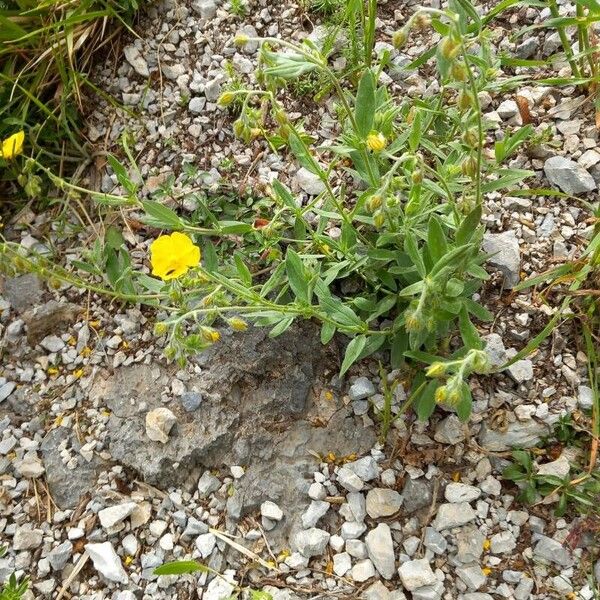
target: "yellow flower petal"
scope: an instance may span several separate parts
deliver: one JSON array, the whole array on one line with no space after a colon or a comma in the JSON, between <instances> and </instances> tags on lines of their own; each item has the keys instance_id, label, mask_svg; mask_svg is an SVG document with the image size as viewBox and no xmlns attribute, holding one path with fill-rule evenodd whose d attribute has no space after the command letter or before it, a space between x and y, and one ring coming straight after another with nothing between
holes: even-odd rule
<instances>
[{"instance_id":1,"label":"yellow flower petal","mask_svg":"<svg viewBox=\"0 0 600 600\"><path fill-rule=\"evenodd\" d=\"M152 274L157 276L165 280L169 280L177 278L185 274L189 268L197 267L201 258L200 248L193 244L192 240L186 234L179 232L175 232L169 235L161 236L152 242L150 249L151 256Z\"/></svg>"},{"instance_id":2,"label":"yellow flower petal","mask_svg":"<svg viewBox=\"0 0 600 600\"><path fill-rule=\"evenodd\" d=\"M1 154L2 158L9 160L22 153L24 141L25 136L24 131L21 130L2 141L1 148Z\"/></svg>"}]
</instances>

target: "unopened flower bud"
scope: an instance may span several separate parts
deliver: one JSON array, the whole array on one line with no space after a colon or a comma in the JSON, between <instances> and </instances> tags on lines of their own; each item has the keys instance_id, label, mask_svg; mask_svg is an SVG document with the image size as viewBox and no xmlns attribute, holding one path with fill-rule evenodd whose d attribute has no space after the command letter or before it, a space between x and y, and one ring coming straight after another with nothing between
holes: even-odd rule
<instances>
[{"instance_id":1,"label":"unopened flower bud","mask_svg":"<svg viewBox=\"0 0 600 600\"><path fill-rule=\"evenodd\" d=\"M477 148L479 141L479 136L477 131L473 129L467 129L463 135L463 142L468 146L472 148Z\"/></svg>"},{"instance_id":2,"label":"unopened flower bud","mask_svg":"<svg viewBox=\"0 0 600 600\"><path fill-rule=\"evenodd\" d=\"M392 43L395 49L398 50L402 48L406 42L408 37L407 32L403 29L394 32L392 36Z\"/></svg>"},{"instance_id":3,"label":"unopened flower bud","mask_svg":"<svg viewBox=\"0 0 600 600\"><path fill-rule=\"evenodd\" d=\"M235 331L244 331L248 329L248 323L242 319L238 317L232 317L228 322L231 328Z\"/></svg>"},{"instance_id":4,"label":"unopened flower bud","mask_svg":"<svg viewBox=\"0 0 600 600\"><path fill-rule=\"evenodd\" d=\"M461 165L461 171L463 175L468 176L472 178L476 175L477 171L477 161L474 157L470 156L463 161Z\"/></svg>"},{"instance_id":5,"label":"unopened flower bud","mask_svg":"<svg viewBox=\"0 0 600 600\"><path fill-rule=\"evenodd\" d=\"M238 33L234 38L234 44L237 46L242 47L246 45L249 41L249 37L245 34L241 33Z\"/></svg>"},{"instance_id":6,"label":"unopened flower bud","mask_svg":"<svg viewBox=\"0 0 600 600\"><path fill-rule=\"evenodd\" d=\"M154 327L154 334L157 336L161 336L165 334L167 332L168 328L166 324L162 322L157 322Z\"/></svg>"},{"instance_id":7,"label":"unopened flower bud","mask_svg":"<svg viewBox=\"0 0 600 600\"><path fill-rule=\"evenodd\" d=\"M383 202L382 197L378 194L374 194L368 199L367 204L367 208L369 212L373 213L379 208L380 208Z\"/></svg>"},{"instance_id":8,"label":"unopened flower bud","mask_svg":"<svg viewBox=\"0 0 600 600\"><path fill-rule=\"evenodd\" d=\"M235 94L232 92L225 92L220 95L220 96L217 101L217 104L222 107L226 107L232 104L235 99Z\"/></svg>"},{"instance_id":9,"label":"unopened flower bud","mask_svg":"<svg viewBox=\"0 0 600 600\"><path fill-rule=\"evenodd\" d=\"M462 82L466 81L468 77L467 68L463 63L459 62L453 63L451 71L452 75L456 81Z\"/></svg>"},{"instance_id":10,"label":"unopened flower bud","mask_svg":"<svg viewBox=\"0 0 600 600\"><path fill-rule=\"evenodd\" d=\"M377 229L381 228L384 225L385 221L385 216L383 212L382 211L378 211L373 215L374 224Z\"/></svg>"},{"instance_id":11,"label":"unopened flower bud","mask_svg":"<svg viewBox=\"0 0 600 600\"><path fill-rule=\"evenodd\" d=\"M413 184L418 185L422 183L423 181L423 172L419 169L417 169L412 172L411 176Z\"/></svg>"},{"instance_id":12,"label":"unopened flower bud","mask_svg":"<svg viewBox=\"0 0 600 600\"><path fill-rule=\"evenodd\" d=\"M414 22L416 27L422 31L428 28L431 24L431 18L429 14L425 13L418 13L415 17Z\"/></svg>"},{"instance_id":13,"label":"unopened flower bud","mask_svg":"<svg viewBox=\"0 0 600 600\"><path fill-rule=\"evenodd\" d=\"M461 111L467 110L471 107L473 103L471 95L465 91L461 91L458 96L457 101L457 105Z\"/></svg>"},{"instance_id":14,"label":"unopened flower bud","mask_svg":"<svg viewBox=\"0 0 600 600\"><path fill-rule=\"evenodd\" d=\"M433 362L428 368L426 372L426 377L440 377L445 374L446 370L446 365L442 362Z\"/></svg>"},{"instance_id":15,"label":"unopened flower bud","mask_svg":"<svg viewBox=\"0 0 600 600\"><path fill-rule=\"evenodd\" d=\"M216 329L205 327L201 327L201 333L202 337L206 342L213 343L220 341L220 334Z\"/></svg>"},{"instance_id":16,"label":"unopened flower bud","mask_svg":"<svg viewBox=\"0 0 600 600\"><path fill-rule=\"evenodd\" d=\"M453 40L449 37L445 37L441 42L440 47L440 51L443 57L448 60L453 60L458 54L460 50L460 45Z\"/></svg>"}]
</instances>

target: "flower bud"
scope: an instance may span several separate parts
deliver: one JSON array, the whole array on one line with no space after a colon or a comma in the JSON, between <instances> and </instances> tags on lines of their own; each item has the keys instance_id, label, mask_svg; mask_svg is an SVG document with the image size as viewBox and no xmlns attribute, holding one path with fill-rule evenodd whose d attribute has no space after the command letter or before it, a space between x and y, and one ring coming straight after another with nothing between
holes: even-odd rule
<instances>
[{"instance_id":1,"label":"flower bud","mask_svg":"<svg viewBox=\"0 0 600 600\"><path fill-rule=\"evenodd\" d=\"M161 336L165 334L167 332L168 328L166 324L162 322L157 322L154 327L154 334L157 336Z\"/></svg>"},{"instance_id":2,"label":"flower bud","mask_svg":"<svg viewBox=\"0 0 600 600\"><path fill-rule=\"evenodd\" d=\"M417 13L414 20L415 25L418 29L422 31L428 28L431 24L431 18L429 14L425 13Z\"/></svg>"},{"instance_id":3,"label":"flower bud","mask_svg":"<svg viewBox=\"0 0 600 600\"><path fill-rule=\"evenodd\" d=\"M462 62L455 62L452 66L451 71L452 75L456 81L462 82L466 81L468 77L467 68Z\"/></svg>"},{"instance_id":4,"label":"flower bud","mask_svg":"<svg viewBox=\"0 0 600 600\"><path fill-rule=\"evenodd\" d=\"M380 132L371 132L367 137L367 144L368 148L374 152L380 152L386 147L387 143L385 136Z\"/></svg>"},{"instance_id":5,"label":"flower bud","mask_svg":"<svg viewBox=\"0 0 600 600\"><path fill-rule=\"evenodd\" d=\"M471 95L465 91L461 91L458 96L457 101L457 105L461 111L467 110L471 107L473 103Z\"/></svg>"},{"instance_id":6,"label":"flower bud","mask_svg":"<svg viewBox=\"0 0 600 600\"><path fill-rule=\"evenodd\" d=\"M374 194L368 199L367 204L367 208L369 212L374 213L377 209L381 207L383 202L382 197L378 194Z\"/></svg>"},{"instance_id":7,"label":"flower bud","mask_svg":"<svg viewBox=\"0 0 600 600\"><path fill-rule=\"evenodd\" d=\"M458 54L460 50L460 45L453 40L449 37L445 37L441 42L440 47L440 51L443 57L448 60L453 60Z\"/></svg>"},{"instance_id":8,"label":"flower bud","mask_svg":"<svg viewBox=\"0 0 600 600\"><path fill-rule=\"evenodd\" d=\"M440 377L445 374L446 370L446 365L442 362L437 361L431 364L428 368L426 372L426 377Z\"/></svg>"},{"instance_id":9,"label":"flower bud","mask_svg":"<svg viewBox=\"0 0 600 600\"><path fill-rule=\"evenodd\" d=\"M446 386L441 386L436 389L435 394L435 399L436 403L441 403L445 401L446 401L448 395Z\"/></svg>"},{"instance_id":10,"label":"flower bud","mask_svg":"<svg viewBox=\"0 0 600 600\"><path fill-rule=\"evenodd\" d=\"M473 351L471 360L471 364L474 370L480 373L484 373L488 371L490 367L490 363L488 354L484 351L478 350L480 351Z\"/></svg>"},{"instance_id":11,"label":"flower bud","mask_svg":"<svg viewBox=\"0 0 600 600\"><path fill-rule=\"evenodd\" d=\"M385 221L385 216L383 212L381 211L377 211L373 216L375 228L379 229L384 225Z\"/></svg>"},{"instance_id":12,"label":"flower bud","mask_svg":"<svg viewBox=\"0 0 600 600\"><path fill-rule=\"evenodd\" d=\"M412 172L411 176L413 184L418 185L422 183L423 181L423 172L419 169L417 169Z\"/></svg>"},{"instance_id":13,"label":"flower bud","mask_svg":"<svg viewBox=\"0 0 600 600\"><path fill-rule=\"evenodd\" d=\"M221 336L219 332L215 329L206 327L201 327L201 333L203 340L210 343L214 343L219 341Z\"/></svg>"},{"instance_id":14,"label":"flower bud","mask_svg":"<svg viewBox=\"0 0 600 600\"><path fill-rule=\"evenodd\" d=\"M242 47L246 45L249 41L249 37L245 34L241 33L237 33L235 37L234 38L234 44L239 47Z\"/></svg>"},{"instance_id":15,"label":"flower bud","mask_svg":"<svg viewBox=\"0 0 600 600\"><path fill-rule=\"evenodd\" d=\"M406 42L408 37L407 32L403 29L394 32L392 36L392 43L395 49L399 50L403 47Z\"/></svg>"},{"instance_id":16,"label":"flower bud","mask_svg":"<svg viewBox=\"0 0 600 600\"><path fill-rule=\"evenodd\" d=\"M474 157L470 156L463 161L461 165L461 171L463 175L468 176L472 178L476 175L477 171L477 161Z\"/></svg>"},{"instance_id":17,"label":"flower bud","mask_svg":"<svg viewBox=\"0 0 600 600\"><path fill-rule=\"evenodd\" d=\"M464 133L462 137L464 144L472 148L477 148L479 141L479 136L478 132L474 129L467 129Z\"/></svg>"},{"instance_id":18,"label":"flower bud","mask_svg":"<svg viewBox=\"0 0 600 600\"><path fill-rule=\"evenodd\" d=\"M232 104L235 99L235 95L233 92L227 91L220 95L217 101L217 104L222 107L226 107Z\"/></svg>"},{"instance_id":19,"label":"flower bud","mask_svg":"<svg viewBox=\"0 0 600 600\"><path fill-rule=\"evenodd\" d=\"M235 331L246 331L248 328L248 323L242 319L238 317L232 317L228 322L231 328Z\"/></svg>"}]
</instances>

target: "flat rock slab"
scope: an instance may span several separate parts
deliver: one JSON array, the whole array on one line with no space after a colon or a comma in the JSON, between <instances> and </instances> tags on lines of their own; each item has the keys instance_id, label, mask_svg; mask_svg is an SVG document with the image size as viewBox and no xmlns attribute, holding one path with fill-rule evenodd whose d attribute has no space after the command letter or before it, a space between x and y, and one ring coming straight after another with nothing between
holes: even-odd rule
<instances>
[{"instance_id":1,"label":"flat rock slab","mask_svg":"<svg viewBox=\"0 0 600 600\"><path fill-rule=\"evenodd\" d=\"M195 411L188 411L177 396L165 404L162 397L171 387L175 369L155 365L134 365L118 369L111 375L97 377L90 392L90 399L111 410L108 426L108 445L113 459L137 471L147 482L162 488L183 483L195 467L214 468L233 464L245 466L245 474L236 483L231 505L246 509L255 509L268 498L286 507L286 515L298 516L308 503L308 473L314 472L316 460L312 454L333 452L340 456L368 451L376 440L374 429L367 428L342 405L327 408L326 420L313 392L323 368L330 362L316 330L309 322L294 327L275 339L269 338L265 329L254 329L227 337L198 357L202 372L184 382L187 390L199 392L203 398ZM146 433L145 420L147 412L166 405L177 417L166 443L149 440Z\"/></svg>"}]
</instances>

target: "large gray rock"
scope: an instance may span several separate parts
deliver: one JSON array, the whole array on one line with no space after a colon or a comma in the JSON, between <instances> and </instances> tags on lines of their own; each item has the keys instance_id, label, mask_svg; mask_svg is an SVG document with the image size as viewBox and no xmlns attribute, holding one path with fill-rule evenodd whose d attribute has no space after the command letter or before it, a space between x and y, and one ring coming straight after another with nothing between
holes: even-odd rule
<instances>
[{"instance_id":1,"label":"large gray rock","mask_svg":"<svg viewBox=\"0 0 600 600\"><path fill-rule=\"evenodd\" d=\"M65 302L59 302L55 300L50 300L44 304L27 310L22 316L23 320L27 326L27 338L30 345L34 346L47 336L56 333L64 333L69 324L73 323L82 310L79 306Z\"/></svg>"},{"instance_id":2,"label":"large gray rock","mask_svg":"<svg viewBox=\"0 0 600 600\"><path fill-rule=\"evenodd\" d=\"M44 292L42 283L38 276L32 273L27 273L16 277L7 278L4 282L0 291L5 298L16 312L20 313L34 306L40 302Z\"/></svg>"},{"instance_id":3,"label":"large gray rock","mask_svg":"<svg viewBox=\"0 0 600 600\"><path fill-rule=\"evenodd\" d=\"M171 485L181 484L196 467L217 468L224 464L247 465L245 476L235 483L236 504L246 510L256 509L267 499L276 502L286 510L286 522L269 533L282 541L308 504L309 473L314 472L317 463L310 453L361 454L370 449L375 441L375 430L363 426L347 408L330 401L322 404L320 398L313 398L312 390L321 370L329 363L327 352L320 343L317 331L311 323L301 323L275 339L269 338L266 329L254 329L228 336L224 333L221 342L196 358L202 369L201 375L193 373L185 385L202 395L203 401L194 412L185 411L179 402L173 401L167 405L178 418L165 444L149 441L145 433L145 415L150 410L162 406L161 391L169 386L176 368L159 368L155 365L135 365L118 369L112 374L97 378L90 392L90 400L111 410L108 426L108 447L114 459L140 473L144 480L163 489ZM328 424L320 427L312 424L314 419Z\"/></svg>"},{"instance_id":4,"label":"large gray rock","mask_svg":"<svg viewBox=\"0 0 600 600\"><path fill-rule=\"evenodd\" d=\"M547 425L531 420L522 422L516 421L508 424L508 426L502 430L495 430L490 428L484 424L479 434L479 442L482 447L488 450L497 452L504 451L514 448L529 448L535 446L543 436L549 435L551 431Z\"/></svg>"},{"instance_id":5,"label":"large gray rock","mask_svg":"<svg viewBox=\"0 0 600 600\"><path fill-rule=\"evenodd\" d=\"M41 444L41 451L46 471L46 478L53 500L61 509L74 508L83 496L91 492L95 485L98 474L104 464L95 453L92 459L89 463L80 456L76 467L72 470L68 468L61 456L61 443L67 440L67 446L73 450L73 455L77 456L81 446L76 436L63 427L59 427L48 432Z\"/></svg>"},{"instance_id":6,"label":"large gray rock","mask_svg":"<svg viewBox=\"0 0 600 600\"><path fill-rule=\"evenodd\" d=\"M502 272L504 276L504 286L508 289L513 288L520 280L520 256L519 243L514 231L510 230L498 234L492 233L485 233L482 245L484 252L492 256L488 259L488 263Z\"/></svg>"},{"instance_id":7,"label":"large gray rock","mask_svg":"<svg viewBox=\"0 0 600 600\"><path fill-rule=\"evenodd\" d=\"M588 171L573 161L563 156L555 156L546 160L544 164L544 172L550 183L558 187L565 193L575 195L587 193L596 189L596 183Z\"/></svg>"},{"instance_id":8,"label":"large gray rock","mask_svg":"<svg viewBox=\"0 0 600 600\"><path fill-rule=\"evenodd\" d=\"M369 558L370 558L376 569L384 579L389 580L394 576L395 570L395 557L393 544L390 527L384 523L380 523L376 528L370 531L365 537L365 541Z\"/></svg>"}]
</instances>

